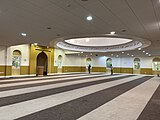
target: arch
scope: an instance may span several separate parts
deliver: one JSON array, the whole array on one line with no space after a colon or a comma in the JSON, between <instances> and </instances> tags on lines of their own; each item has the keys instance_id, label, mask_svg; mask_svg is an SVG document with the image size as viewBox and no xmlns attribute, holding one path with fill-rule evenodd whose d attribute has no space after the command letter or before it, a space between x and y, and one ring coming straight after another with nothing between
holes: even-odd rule
<instances>
[{"instance_id":1,"label":"arch","mask_svg":"<svg viewBox=\"0 0 160 120\"><path fill-rule=\"evenodd\" d=\"M58 55L58 68L62 68L62 61L63 59L62 55Z\"/></svg>"},{"instance_id":2,"label":"arch","mask_svg":"<svg viewBox=\"0 0 160 120\"><path fill-rule=\"evenodd\" d=\"M21 55L21 51L17 50L14 50L12 54L13 55Z\"/></svg>"},{"instance_id":3,"label":"arch","mask_svg":"<svg viewBox=\"0 0 160 120\"><path fill-rule=\"evenodd\" d=\"M47 75L48 63L48 59L47 55L43 52L42 52L38 54L37 59L37 74L40 75Z\"/></svg>"},{"instance_id":4,"label":"arch","mask_svg":"<svg viewBox=\"0 0 160 120\"><path fill-rule=\"evenodd\" d=\"M19 50L14 50L12 54L12 75L20 75L21 59L21 51Z\"/></svg>"},{"instance_id":5,"label":"arch","mask_svg":"<svg viewBox=\"0 0 160 120\"><path fill-rule=\"evenodd\" d=\"M86 58L86 72L88 72L88 68L90 64L90 69L92 69L92 59L90 58Z\"/></svg>"},{"instance_id":6,"label":"arch","mask_svg":"<svg viewBox=\"0 0 160 120\"><path fill-rule=\"evenodd\" d=\"M106 61L106 68L111 68L112 66L112 58L107 58Z\"/></svg>"},{"instance_id":7,"label":"arch","mask_svg":"<svg viewBox=\"0 0 160 120\"><path fill-rule=\"evenodd\" d=\"M62 55L58 55L58 73L62 73L62 68L63 56Z\"/></svg>"},{"instance_id":8,"label":"arch","mask_svg":"<svg viewBox=\"0 0 160 120\"><path fill-rule=\"evenodd\" d=\"M140 58L135 58L134 61L134 68L133 66L134 70L139 70L140 68Z\"/></svg>"},{"instance_id":9,"label":"arch","mask_svg":"<svg viewBox=\"0 0 160 120\"><path fill-rule=\"evenodd\" d=\"M156 57L154 58L153 59L152 64L152 68L155 72L156 71L160 70L160 58Z\"/></svg>"}]
</instances>

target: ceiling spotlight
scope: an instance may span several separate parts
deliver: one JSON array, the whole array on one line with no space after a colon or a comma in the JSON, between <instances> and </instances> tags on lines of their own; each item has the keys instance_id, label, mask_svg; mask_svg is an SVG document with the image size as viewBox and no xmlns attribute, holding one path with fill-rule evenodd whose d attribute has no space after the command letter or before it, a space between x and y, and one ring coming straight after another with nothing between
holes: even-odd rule
<instances>
[{"instance_id":1,"label":"ceiling spotlight","mask_svg":"<svg viewBox=\"0 0 160 120\"><path fill-rule=\"evenodd\" d=\"M126 32L127 30L126 29L122 29L121 32Z\"/></svg>"},{"instance_id":2,"label":"ceiling spotlight","mask_svg":"<svg viewBox=\"0 0 160 120\"><path fill-rule=\"evenodd\" d=\"M82 51L81 53L83 53Z\"/></svg>"},{"instance_id":3,"label":"ceiling spotlight","mask_svg":"<svg viewBox=\"0 0 160 120\"><path fill-rule=\"evenodd\" d=\"M135 55L130 55L133 57Z\"/></svg>"},{"instance_id":4,"label":"ceiling spotlight","mask_svg":"<svg viewBox=\"0 0 160 120\"><path fill-rule=\"evenodd\" d=\"M27 36L27 34L25 33L21 33L22 36Z\"/></svg>"},{"instance_id":5,"label":"ceiling spotlight","mask_svg":"<svg viewBox=\"0 0 160 120\"><path fill-rule=\"evenodd\" d=\"M145 51L142 52L145 53Z\"/></svg>"},{"instance_id":6,"label":"ceiling spotlight","mask_svg":"<svg viewBox=\"0 0 160 120\"><path fill-rule=\"evenodd\" d=\"M148 55L151 56L151 54Z\"/></svg>"},{"instance_id":7,"label":"ceiling spotlight","mask_svg":"<svg viewBox=\"0 0 160 120\"><path fill-rule=\"evenodd\" d=\"M148 54L150 53L145 53Z\"/></svg>"},{"instance_id":8,"label":"ceiling spotlight","mask_svg":"<svg viewBox=\"0 0 160 120\"><path fill-rule=\"evenodd\" d=\"M92 16L87 16L86 20L87 19L89 21L91 21L93 19Z\"/></svg>"},{"instance_id":9,"label":"ceiling spotlight","mask_svg":"<svg viewBox=\"0 0 160 120\"><path fill-rule=\"evenodd\" d=\"M109 33L112 35L114 35L116 33L113 31Z\"/></svg>"},{"instance_id":10,"label":"ceiling spotlight","mask_svg":"<svg viewBox=\"0 0 160 120\"><path fill-rule=\"evenodd\" d=\"M39 43L34 43L35 46L39 45L37 44Z\"/></svg>"},{"instance_id":11,"label":"ceiling spotlight","mask_svg":"<svg viewBox=\"0 0 160 120\"><path fill-rule=\"evenodd\" d=\"M53 29L51 27L47 27L47 29Z\"/></svg>"},{"instance_id":12,"label":"ceiling spotlight","mask_svg":"<svg viewBox=\"0 0 160 120\"><path fill-rule=\"evenodd\" d=\"M138 48L138 50L141 50L141 48Z\"/></svg>"},{"instance_id":13,"label":"ceiling spotlight","mask_svg":"<svg viewBox=\"0 0 160 120\"><path fill-rule=\"evenodd\" d=\"M124 52L121 53L124 54Z\"/></svg>"},{"instance_id":14,"label":"ceiling spotlight","mask_svg":"<svg viewBox=\"0 0 160 120\"><path fill-rule=\"evenodd\" d=\"M126 54L129 55L129 54L130 53Z\"/></svg>"}]
</instances>

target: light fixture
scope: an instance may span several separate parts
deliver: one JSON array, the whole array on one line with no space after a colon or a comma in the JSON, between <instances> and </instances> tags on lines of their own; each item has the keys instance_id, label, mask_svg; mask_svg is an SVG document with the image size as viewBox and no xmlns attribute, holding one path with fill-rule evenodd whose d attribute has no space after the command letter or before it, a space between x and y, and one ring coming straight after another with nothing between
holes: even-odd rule
<instances>
[{"instance_id":1,"label":"light fixture","mask_svg":"<svg viewBox=\"0 0 160 120\"><path fill-rule=\"evenodd\" d=\"M126 55L131 55L129 53Z\"/></svg>"},{"instance_id":2,"label":"light fixture","mask_svg":"<svg viewBox=\"0 0 160 120\"><path fill-rule=\"evenodd\" d=\"M133 57L135 55L130 55Z\"/></svg>"},{"instance_id":3,"label":"light fixture","mask_svg":"<svg viewBox=\"0 0 160 120\"><path fill-rule=\"evenodd\" d=\"M87 16L86 20L87 19L89 21L91 21L93 19L92 16Z\"/></svg>"},{"instance_id":4,"label":"light fixture","mask_svg":"<svg viewBox=\"0 0 160 120\"><path fill-rule=\"evenodd\" d=\"M150 56L151 56L151 54L147 55Z\"/></svg>"},{"instance_id":5,"label":"light fixture","mask_svg":"<svg viewBox=\"0 0 160 120\"><path fill-rule=\"evenodd\" d=\"M124 54L124 52L121 53Z\"/></svg>"},{"instance_id":6,"label":"light fixture","mask_svg":"<svg viewBox=\"0 0 160 120\"><path fill-rule=\"evenodd\" d=\"M82 51L81 53L83 53Z\"/></svg>"},{"instance_id":7,"label":"light fixture","mask_svg":"<svg viewBox=\"0 0 160 120\"><path fill-rule=\"evenodd\" d=\"M145 53L145 51L142 52Z\"/></svg>"},{"instance_id":8,"label":"light fixture","mask_svg":"<svg viewBox=\"0 0 160 120\"><path fill-rule=\"evenodd\" d=\"M145 53L148 54L150 53Z\"/></svg>"},{"instance_id":9,"label":"light fixture","mask_svg":"<svg viewBox=\"0 0 160 120\"><path fill-rule=\"evenodd\" d=\"M35 46L39 45L37 44L39 43L34 43Z\"/></svg>"},{"instance_id":10,"label":"light fixture","mask_svg":"<svg viewBox=\"0 0 160 120\"><path fill-rule=\"evenodd\" d=\"M92 55L92 53L89 54Z\"/></svg>"},{"instance_id":11,"label":"light fixture","mask_svg":"<svg viewBox=\"0 0 160 120\"><path fill-rule=\"evenodd\" d=\"M141 48L138 48L138 50L141 50Z\"/></svg>"},{"instance_id":12,"label":"light fixture","mask_svg":"<svg viewBox=\"0 0 160 120\"><path fill-rule=\"evenodd\" d=\"M119 55L116 55L116 57L119 57Z\"/></svg>"},{"instance_id":13,"label":"light fixture","mask_svg":"<svg viewBox=\"0 0 160 120\"><path fill-rule=\"evenodd\" d=\"M110 32L111 35L114 35L115 33L115 31Z\"/></svg>"},{"instance_id":14,"label":"light fixture","mask_svg":"<svg viewBox=\"0 0 160 120\"><path fill-rule=\"evenodd\" d=\"M25 33L21 33L22 36L27 36L27 34Z\"/></svg>"},{"instance_id":15,"label":"light fixture","mask_svg":"<svg viewBox=\"0 0 160 120\"><path fill-rule=\"evenodd\" d=\"M113 56L113 54L110 55Z\"/></svg>"}]
</instances>

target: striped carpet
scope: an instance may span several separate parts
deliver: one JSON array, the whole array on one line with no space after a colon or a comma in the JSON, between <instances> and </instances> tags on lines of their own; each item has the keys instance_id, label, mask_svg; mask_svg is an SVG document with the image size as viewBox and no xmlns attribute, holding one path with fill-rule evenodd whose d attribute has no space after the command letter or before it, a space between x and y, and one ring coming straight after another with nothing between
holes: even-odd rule
<instances>
[{"instance_id":1,"label":"striped carpet","mask_svg":"<svg viewBox=\"0 0 160 120\"><path fill-rule=\"evenodd\" d=\"M77 73L73 74L60 74L51 76L39 77L32 77L5 79L0 79L0 120L160 120L160 80L158 77L139 75L132 75L120 74L110 75L102 73L96 74Z\"/></svg>"}]
</instances>

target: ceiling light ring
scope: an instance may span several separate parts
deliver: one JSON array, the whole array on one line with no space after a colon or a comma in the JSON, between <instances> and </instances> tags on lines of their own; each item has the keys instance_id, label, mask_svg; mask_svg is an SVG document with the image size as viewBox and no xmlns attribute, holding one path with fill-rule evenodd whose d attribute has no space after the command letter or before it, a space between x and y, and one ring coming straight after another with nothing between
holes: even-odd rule
<instances>
[{"instance_id":1,"label":"ceiling light ring","mask_svg":"<svg viewBox=\"0 0 160 120\"><path fill-rule=\"evenodd\" d=\"M148 40L132 36L121 35L115 34L116 35L104 34L99 34L97 35L90 35L76 36L72 36L59 38L55 39L52 41L50 43L51 46L57 47L57 46L63 49L65 49L77 51L82 51L87 52L85 51L92 52L106 52L123 51L136 49L140 47L143 48L148 46L152 43ZM132 41L127 43L111 46L98 46L98 49L97 46L85 46L73 45L65 42L65 40L69 39L80 38L88 38L90 37L104 37L119 38L132 39Z\"/></svg>"}]
</instances>

